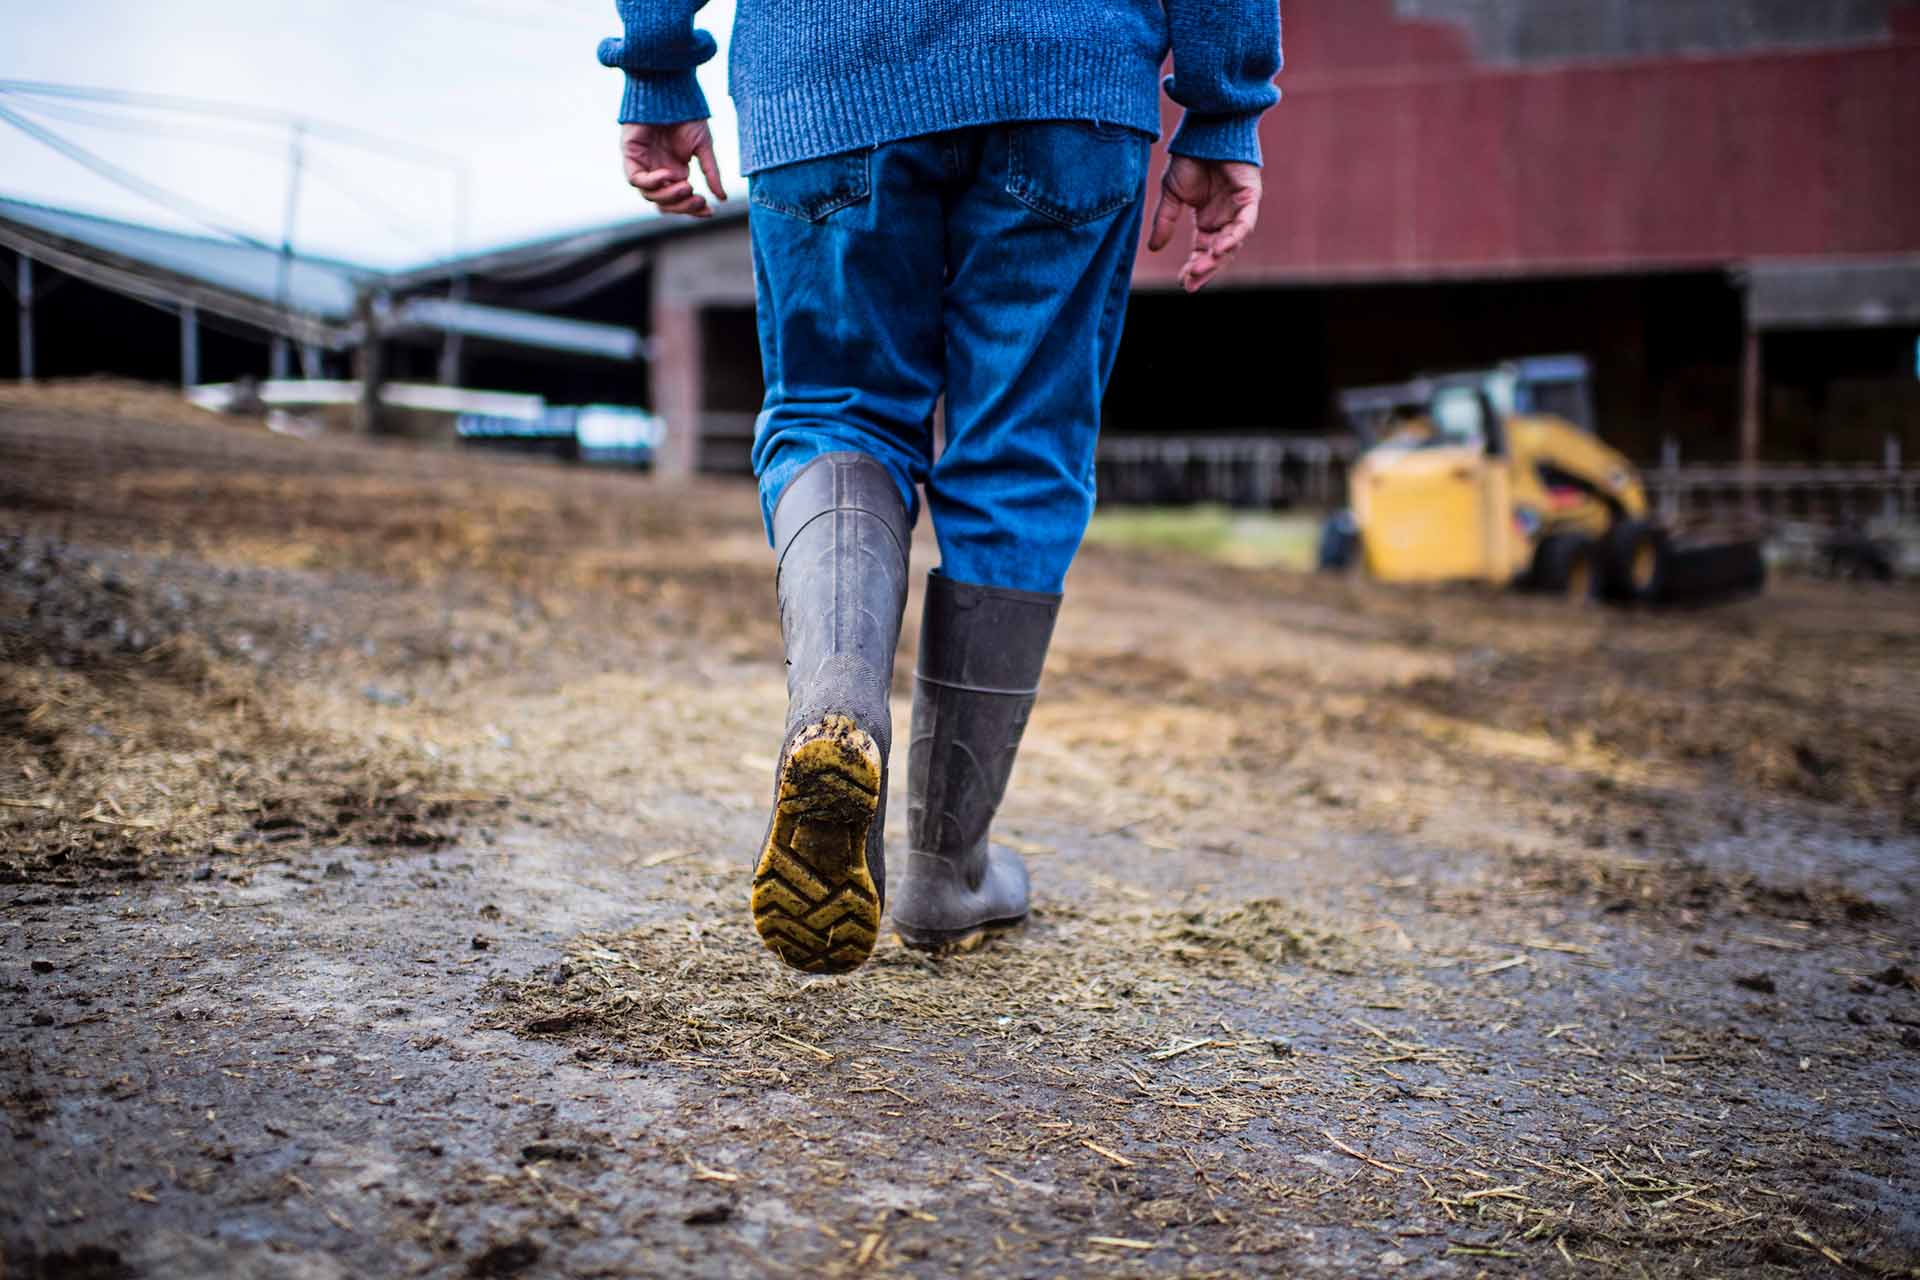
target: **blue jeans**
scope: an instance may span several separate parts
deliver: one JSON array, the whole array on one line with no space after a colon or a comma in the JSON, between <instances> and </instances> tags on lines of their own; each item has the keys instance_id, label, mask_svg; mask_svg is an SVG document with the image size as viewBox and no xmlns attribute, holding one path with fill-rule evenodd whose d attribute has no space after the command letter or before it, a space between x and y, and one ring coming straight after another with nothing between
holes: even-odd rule
<instances>
[{"instance_id":1,"label":"blue jeans","mask_svg":"<svg viewBox=\"0 0 1920 1280\"><path fill-rule=\"evenodd\" d=\"M966 128L764 170L750 178L751 230L766 395L751 456L767 521L785 485L820 454L854 449L872 456L891 472L911 513L917 515L916 486L924 486L945 576L968 583L1050 593L1060 591L1093 509L1099 409L1120 336L1141 221L1150 138L1119 126L1063 121ZM944 393L944 446L934 454L934 406Z\"/></svg>"}]
</instances>

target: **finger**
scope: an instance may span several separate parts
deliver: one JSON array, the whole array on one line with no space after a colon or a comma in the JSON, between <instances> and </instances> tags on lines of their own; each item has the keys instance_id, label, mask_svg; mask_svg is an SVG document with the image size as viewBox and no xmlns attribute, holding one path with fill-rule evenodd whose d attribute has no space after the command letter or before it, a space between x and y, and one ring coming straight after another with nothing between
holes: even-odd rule
<instances>
[{"instance_id":1,"label":"finger","mask_svg":"<svg viewBox=\"0 0 1920 1280\"><path fill-rule=\"evenodd\" d=\"M690 183L685 180L671 186L642 191L646 198L655 203L664 205L678 203L695 194Z\"/></svg>"},{"instance_id":2,"label":"finger","mask_svg":"<svg viewBox=\"0 0 1920 1280\"><path fill-rule=\"evenodd\" d=\"M664 187L679 182L686 182L690 176L687 167L683 165L671 165L646 171L641 173L635 185L648 189Z\"/></svg>"},{"instance_id":3,"label":"finger","mask_svg":"<svg viewBox=\"0 0 1920 1280\"><path fill-rule=\"evenodd\" d=\"M1164 184L1160 188L1147 247L1150 252L1159 252L1169 244L1178 225L1185 206L1178 196Z\"/></svg>"},{"instance_id":4,"label":"finger","mask_svg":"<svg viewBox=\"0 0 1920 1280\"><path fill-rule=\"evenodd\" d=\"M719 201L725 201L727 196L722 183L717 162L710 139L701 143L696 149L695 153L709 190Z\"/></svg>"},{"instance_id":5,"label":"finger","mask_svg":"<svg viewBox=\"0 0 1920 1280\"><path fill-rule=\"evenodd\" d=\"M696 194L691 194L680 200L657 206L665 213L699 217L708 216L710 210L705 199Z\"/></svg>"},{"instance_id":6,"label":"finger","mask_svg":"<svg viewBox=\"0 0 1920 1280\"><path fill-rule=\"evenodd\" d=\"M1211 238L1211 250L1214 255L1222 259L1230 257L1240 249L1249 236L1253 228L1252 219L1237 219Z\"/></svg>"},{"instance_id":7,"label":"finger","mask_svg":"<svg viewBox=\"0 0 1920 1280\"><path fill-rule=\"evenodd\" d=\"M1196 246L1183 267L1181 283L1188 293L1196 292L1203 287L1216 275L1223 261L1209 248Z\"/></svg>"},{"instance_id":8,"label":"finger","mask_svg":"<svg viewBox=\"0 0 1920 1280\"><path fill-rule=\"evenodd\" d=\"M1196 290L1204 286L1226 269L1237 252L1238 244L1224 245L1216 241L1203 252L1197 252L1190 260L1191 290Z\"/></svg>"}]
</instances>

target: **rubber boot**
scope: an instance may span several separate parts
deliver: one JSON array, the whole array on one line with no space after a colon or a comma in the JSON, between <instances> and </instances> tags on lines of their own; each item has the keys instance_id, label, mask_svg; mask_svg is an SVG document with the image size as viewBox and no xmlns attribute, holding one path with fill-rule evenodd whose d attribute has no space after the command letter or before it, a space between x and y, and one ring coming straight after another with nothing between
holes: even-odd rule
<instances>
[{"instance_id":1,"label":"rubber boot","mask_svg":"<svg viewBox=\"0 0 1920 1280\"><path fill-rule=\"evenodd\" d=\"M886 876L883 840L890 730L889 693L907 583L908 514L889 472L862 453L823 454L790 481L773 514L778 596L787 662L789 708L768 829L756 861L750 901L755 925L765 944L790 966L811 973L843 973L865 962L875 943L884 906Z\"/></svg>"},{"instance_id":2,"label":"rubber boot","mask_svg":"<svg viewBox=\"0 0 1920 1280\"><path fill-rule=\"evenodd\" d=\"M1018 924L1028 913L1029 883L1025 864L1013 850L990 843L989 829L1004 793L1032 706L1061 597L965 584L932 573L928 579L916 677L909 759L909 851L892 910L895 930L907 945L930 949L962 941L980 930Z\"/></svg>"}]
</instances>

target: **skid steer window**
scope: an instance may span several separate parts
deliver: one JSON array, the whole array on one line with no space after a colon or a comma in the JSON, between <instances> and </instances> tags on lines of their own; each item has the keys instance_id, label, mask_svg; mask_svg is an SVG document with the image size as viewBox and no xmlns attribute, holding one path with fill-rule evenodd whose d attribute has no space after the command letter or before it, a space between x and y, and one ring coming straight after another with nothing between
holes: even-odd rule
<instances>
[{"instance_id":1,"label":"skid steer window","mask_svg":"<svg viewBox=\"0 0 1920 1280\"><path fill-rule=\"evenodd\" d=\"M1435 428L1434 445L1478 445L1486 438L1484 403L1477 388L1461 386L1445 388L1435 394L1432 404L1432 418Z\"/></svg>"}]
</instances>

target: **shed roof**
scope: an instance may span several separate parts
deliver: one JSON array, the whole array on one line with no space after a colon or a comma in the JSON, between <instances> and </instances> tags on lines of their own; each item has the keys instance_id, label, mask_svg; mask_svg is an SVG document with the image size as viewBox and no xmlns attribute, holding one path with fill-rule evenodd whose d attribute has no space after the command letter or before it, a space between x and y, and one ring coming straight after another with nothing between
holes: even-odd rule
<instances>
[{"instance_id":1,"label":"shed roof","mask_svg":"<svg viewBox=\"0 0 1920 1280\"><path fill-rule=\"evenodd\" d=\"M164 307L190 305L305 341L341 348L358 340L357 302L366 288L390 289L396 275L309 253L285 256L270 245L173 231L15 199L0 198L0 244L43 260L56 269ZM452 332L508 344L626 361L644 354L640 336L631 329L450 300L414 300L390 317L394 332Z\"/></svg>"},{"instance_id":2,"label":"shed roof","mask_svg":"<svg viewBox=\"0 0 1920 1280\"><path fill-rule=\"evenodd\" d=\"M279 302L278 283L282 254L269 246L169 230L12 199L0 198L0 223L9 223L134 262L142 263L271 304ZM288 308L324 320L344 322L352 316L357 285L378 275L374 271L336 260L295 252L290 261L285 302Z\"/></svg>"}]
</instances>

